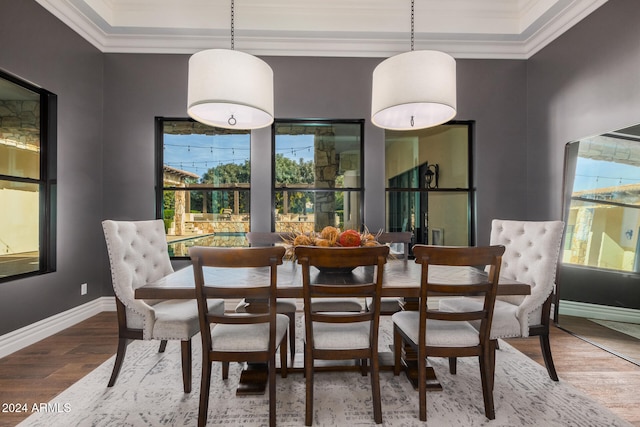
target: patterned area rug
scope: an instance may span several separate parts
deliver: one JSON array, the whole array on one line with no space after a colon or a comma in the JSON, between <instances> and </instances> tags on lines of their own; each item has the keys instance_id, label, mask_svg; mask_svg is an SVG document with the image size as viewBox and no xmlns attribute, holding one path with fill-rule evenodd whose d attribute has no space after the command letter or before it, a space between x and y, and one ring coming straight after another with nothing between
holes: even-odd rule
<instances>
[{"instance_id":1,"label":"patterned area rug","mask_svg":"<svg viewBox=\"0 0 640 427\"><path fill-rule=\"evenodd\" d=\"M200 362L199 337L194 337L193 391L189 395L182 392L179 343L170 342L164 354L157 353L158 342L134 342L129 346L123 367L115 386L106 388L113 364L112 358L51 401L47 412L34 413L19 426L192 426L197 424ZM624 426L630 425L564 381L554 382L549 379L545 369L502 341L497 354L495 392L496 420L490 421L485 418L477 360L472 358L459 359L457 376L449 375L447 361L443 359L430 360L445 390L431 393L427 395L428 426ZM363 377L357 372L316 373L314 395L314 426L374 426L369 377ZM268 401L266 396L236 397L235 391L241 368L240 364L232 364L229 380L221 380L219 365L214 367L210 399L208 425L245 426L268 425ZM418 420L418 396L404 375L395 377L392 372L381 372L383 426L411 426L426 425ZM287 379L277 378L277 424L284 426L304 426L304 377L300 374L290 374ZM390 343L390 322L387 317L381 327L381 349L387 350Z\"/></svg>"}]
</instances>

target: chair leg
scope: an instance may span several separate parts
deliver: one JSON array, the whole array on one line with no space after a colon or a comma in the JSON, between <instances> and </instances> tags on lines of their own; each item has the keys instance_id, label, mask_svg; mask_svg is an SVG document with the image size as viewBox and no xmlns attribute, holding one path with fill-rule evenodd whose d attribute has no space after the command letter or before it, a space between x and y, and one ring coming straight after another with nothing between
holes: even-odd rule
<instances>
[{"instance_id":1,"label":"chair leg","mask_svg":"<svg viewBox=\"0 0 640 427\"><path fill-rule=\"evenodd\" d=\"M207 357L203 357L202 366L201 386L200 393L199 405L198 420L198 427L205 427L207 421L209 396L211 376L211 361Z\"/></svg>"},{"instance_id":2,"label":"chair leg","mask_svg":"<svg viewBox=\"0 0 640 427\"><path fill-rule=\"evenodd\" d=\"M107 387L112 387L115 383L120 371L126 352L127 345L129 339L120 337L118 341L118 347L115 361L111 376Z\"/></svg>"},{"instance_id":3,"label":"chair leg","mask_svg":"<svg viewBox=\"0 0 640 427\"><path fill-rule=\"evenodd\" d=\"M479 361L483 395L485 410L485 416L491 420L495 419L495 413L493 397L493 379L491 378L493 374L491 363L492 358L491 353L495 351L495 340L488 344L488 348L484 348L482 354L478 357Z\"/></svg>"},{"instance_id":4,"label":"chair leg","mask_svg":"<svg viewBox=\"0 0 640 427\"><path fill-rule=\"evenodd\" d=\"M379 373L379 363L377 351L373 353L371 360L371 381L373 406L374 416L374 420L376 424L382 424L381 398L380 388Z\"/></svg>"},{"instance_id":5,"label":"chair leg","mask_svg":"<svg viewBox=\"0 0 640 427\"><path fill-rule=\"evenodd\" d=\"M285 334L282 339L281 343L280 344L280 356L281 372L281 376L282 378L286 378L288 373L287 364L287 335ZM275 363L274 365L274 370L275 368Z\"/></svg>"},{"instance_id":6,"label":"chair leg","mask_svg":"<svg viewBox=\"0 0 640 427\"><path fill-rule=\"evenodd\" d=\"M457 358L455 357L449 357L449 368L450 374L455 375L457 374Z\"/></svg>"},{"instance_id":7,"label":"chair leg","mask_svg":"<svg viewBox=\"0 0 640 427\"><path fill-rule=\"evenodd\" d=\"M185 393L191 393L192 377L192 358L191 339L181 341L181 350L183 382L184 390Z\"/></svg>"},{"instance_id":8,"label":"chair leg","mask_svg":"<svg viewBox=\"0 0 640 427\"><path fill-rule=\"evenodd\" d=\"M419 404L419 419L422 421L427 421L427 414L426 391L426 357L424 353L418 350L418 357L417 361L418 365L418 382Z\"/></svg>"},{"instance_id":9,"label":"chair leg","mask_svg":"<svg viewBox=\"0 0 640 427\"><path fill-rule=\"evenodd\" d=\"M394 334L393 339L394 345L394 375L397 376L400 374L401 360L401 354L402 338L394 324Z\"/></svg>"},{"instance_id":10,"label":"chair leg","mask_svg":"<svg viewBox=\"0 0 640 427\"><path fill-rule=\"evenodd\" d=\"M559 381L553 360L551 350L549 337L548 333L539 335L543 358L550 378L554 381Z\"/></svg>"},{"instance_id":11,"label":"chair leg","mask_svg":"<svg viewBox=\"0 0 640 427\"><path fill-rule=\"evenodd\" d=\"M229 372L229 368L230 362L225 362L227 361L223 362L222 363L222 379L224 380L228 379Z\"/></svg>"},{"instance_id":12,"label":"chair leg","mask_svg":"<svg viewBox=\"0 0 640 427\"><path fill-rule=\"evenodd\" d=\"M359 364L360 362L361 371L361 375L363 376L367 376L368 370L368 364L367 359L360 359Z\"/></svg>"},{"instance_id":13,"label":"chair leg","mask_svg":"<svg viewBox=\"0 0 640 427\"><path fill-rule=\"evenodd\" d=\"M305 346L305 353L304 366L306 387L305 400L305 426L311 426L313 418L313 386L314 388L313 379L314 371L313 367L312 350L307 346Z\"/></svg>"},{"instance_id":14,"label":"chair leg","mask_svg":"<svg viewBox=\"0 0 640 427\"><path fill-rule=\"evenodd\" d=\"M295 354L295 333L296 325L295 312L291 312L289 313L285 313L289 318L289 344L291 359L291 363L293 367L293 365Z\"/></svg>"},{"instance_id":15,"label":"chair leg","mask_svg":"<svg viewBox=\"0 0 640 427\"><path fill-rule=\"evenodd\" d=\"M269 400L269 427L276 427L276 383L275 366L276 368L275 359L275 353L270 356L268 371L268 378ZM285 352L285 361L286 359L286 335L283 340L285 343L284 354Z\"/></svg>"},{"instance_id":16,"label":"chair leg","mask_svg":"<svg viewBox=\"0 0 640 427\"><path fill-rule=\"evenodd\" d=\"M168 340L161 340L158 352L160 353L164 353L167 345Z\"/></svg>"}]
</instances>

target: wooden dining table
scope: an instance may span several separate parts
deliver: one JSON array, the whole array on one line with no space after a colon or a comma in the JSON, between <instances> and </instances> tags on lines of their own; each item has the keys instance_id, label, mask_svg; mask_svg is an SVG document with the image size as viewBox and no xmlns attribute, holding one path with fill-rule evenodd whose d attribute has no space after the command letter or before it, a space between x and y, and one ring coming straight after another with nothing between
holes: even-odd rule
<instances>
[{"instance_id":1,"label":"wooden dining table","mask_svg":"<svg viewBox=\"0 0 640 427\"><path fill-rule=\"evenodd\" d=\"M411 260L391 259L384 265L382 297L399 297L404 310L417 309L417 303L420 287L421 265ZM192 265L172 273L155 282L149 283L135 290L135 299L195 299L195 285ZM241 289L244 284L269 283L269 268L233 269L226 268L204 267L205 283L239 288L238 298L242 298ZM477 283L486 280L486 273L482 270L469 267L429 266L429 281L445 284ZM294 261L286 261L277 268L277 298L303 298L301 267ZM320 283L338 283L353 284L371 282L374 276L374 267L359 267L349 272L321 271L312 268L311 280ZM237 394L255 394L264 392L267 377L264 366L247 365L240 378ZM531 291L530 285L501 277L499 281L498 295L528 295ZM417 365L414 352L406 345L403 354L403 362L407 376L417 388ZM393 369L393 356L391 352L380 352L380 369ZM427 384L428 390L442 390L434 371L429 367ZM348 369L360 369L354 365L353 367L320 366L317 370ZM303 372L302 366L289 366L289 372ZM298 363L304 358L297 356Z\"/></svg>"},{"instance_id":2,"label":"wooden dining table","mask_svg":"<svg viewBox=\"0 0 640 427\"><path fill-rule=\"evenodd\" d=\"M381 297L418 298L420 286L421 265L409 260L392 259L385 264ZM167 275L157 281L149 283L135 290L135 299L195 299L194 273L191 265ZM237 287L250 283L254 285L262 280L266 285L269 280L269 268L236 269L204 267L205 283ZM486 274L483 270L467 267L429 266L429 281L446 284L477 283L486 279ZM278 283L277 298L303 298L301 267L295 261L286 261L277 268ZM370 282L373 278L374 271L373 267L359 267L350 272L322 272L314 269L310 279L317 282L354 284ZM499 281L498 295L529 295L531 290L529 285L501 277Z\"/></svg>"}]
</instances>

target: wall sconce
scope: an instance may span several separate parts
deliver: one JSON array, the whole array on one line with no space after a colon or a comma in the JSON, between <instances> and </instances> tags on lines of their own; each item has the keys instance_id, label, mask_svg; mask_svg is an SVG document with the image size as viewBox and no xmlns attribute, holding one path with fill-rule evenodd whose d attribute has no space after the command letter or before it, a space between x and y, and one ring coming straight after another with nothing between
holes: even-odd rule
<instances>
[{"instance_id":1,"label":"wall sconce","mask_svg":"<svg viewBox=\"0 0 640 427\"><path fill-rule=\"evenodd\" d=\"M427 169L425 173L425 183L427 189L434 189L438 188L439 172L439 164L432 164L427 166Z\"/></svg>"}]
</instances>

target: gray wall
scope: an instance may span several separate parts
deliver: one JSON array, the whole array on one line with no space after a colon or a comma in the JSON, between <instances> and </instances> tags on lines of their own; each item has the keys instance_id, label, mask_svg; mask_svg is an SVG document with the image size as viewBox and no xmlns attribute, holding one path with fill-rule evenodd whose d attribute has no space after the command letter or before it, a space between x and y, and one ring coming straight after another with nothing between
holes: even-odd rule
<instances>
[{"instance_id":1,"label":"gray wall","mask_svg":"<svg viewBox=\"0 0 640 427\"><path fill-rule=\"evenodd\" d=\"M640 16L640 3L636 0L610 0L543 50L527 61L528 104L527 145L528 172L527 183L529 216L536 218L560 218L561 213L562 191L561 187L565 144L586 137L640 123Z\"/></svg>"},{"instance_id":2,"label":"gray wall","mask_svg":"<svg viewBox=\"0 0 640 427\"><path fill-rule=\"evenodd\" d=\"M562 181L565 143L640 123L640 9L638 0L610 0L527 62L528 103L527 150L528 175L527 180L529 216L533 218L560 218L562 207ZM594 272L589 270L561 266L559 292L562 299L622 307L640 308L638 297L638 277L603 271Z\"/></svg>"},{"instance_id":3,"label":"gray wall","mask_svg":"<svg viewBox=\"0 0 640 427\"><path fill-rule=\"evenodd\" d=\"M100 52L32 0L3 0L0 4L0 69L29 81L58 95L58 136L57 271L53 273L0 284L0 335L87 302L102 295L104 276L102 268L105 253L100 221L102 217L102 143L103 57ZM80 285L83 281L88 283L89 292L87 296L80 296ZM3 205L0 209L11 209Z\"/></svg>"}]
</instances>

